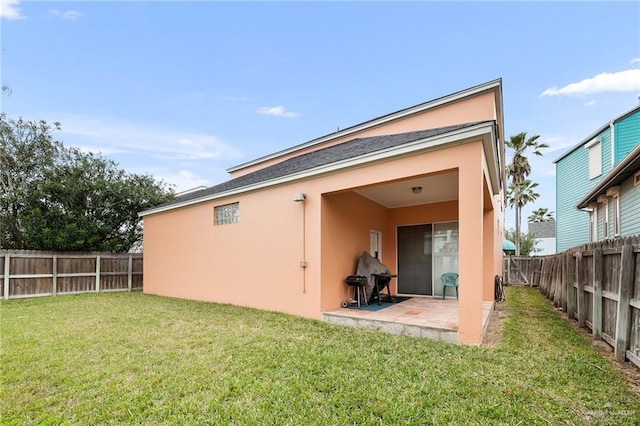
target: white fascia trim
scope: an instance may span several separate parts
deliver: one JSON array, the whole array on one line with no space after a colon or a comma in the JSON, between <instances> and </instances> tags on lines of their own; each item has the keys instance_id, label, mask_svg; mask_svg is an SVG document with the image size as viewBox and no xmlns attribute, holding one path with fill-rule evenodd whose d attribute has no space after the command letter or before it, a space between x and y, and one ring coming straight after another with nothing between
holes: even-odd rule
<instances>
[{"instance_id":1,"label":"white fascia trim","mask_svg":"<svg viewBox=\"0 0 640 426\"><path fill-rule=\"evenodd\" d=\"M467 97L500 87L500 79L477 86L405 109L349 127L341 131L312 140L302 144L255 159L227 169L225 170L230 173L285 155L296 152L303 149L323 143L330 140L339 138L401 118L426 110L457 101Z\"/></svg>"},{"instance_id":2,"label":"white fascia trim","mask_svg":"<svg viewBox=\"0 0 640 426\"><path fill-rule=\"evenodd\" d=\"M375 163L393 158L405 156L418 152L431 150L446 145L458 145L474 139L481 139L485 148L485 152L495 152L494 148L487 148L487 145L493 146L492 142L495 138L494 124L483 123L475 126L447 133L443 135L422 139L396 147L378 151L320 166L289 175L226 191L187 201L144 211L138 214L142 217L205 202L232 196L276 185L356 167ZM497 166L494 161L495 157L485 154L494 166L489 168L493 189L496 194L497 182Z\"/></svg>"}]
</instances>

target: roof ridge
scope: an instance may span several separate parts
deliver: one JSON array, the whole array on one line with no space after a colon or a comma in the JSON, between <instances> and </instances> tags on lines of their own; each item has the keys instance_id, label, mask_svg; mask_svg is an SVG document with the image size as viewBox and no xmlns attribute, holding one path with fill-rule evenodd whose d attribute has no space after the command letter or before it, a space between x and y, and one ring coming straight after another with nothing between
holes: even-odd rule
<instances>
[{"instance_id":1,"label":"roof ridge","mask_svg":"<svg viewBox=\"0 0 640 426\"><path fill-rule=\"evenodd\" d=\"M435 107L441 104L443 100L455 101L460 97L466 93L471 94L476 94L486 90L501 86L502 82L501 77L484 83L479 84L448 94L385 114L354 124L339 131L327 134L310 140L252 160L230 167L225 171L232 172L279 157L288 153L293 153L308 147L317 145L323 142L345 136L356 131L361 127L365 129L375 126L377 122L384 120L388 121L393 120L396 116L411 113L412 110L421 111L430 107Z\"/></svg>"}]
</instances>

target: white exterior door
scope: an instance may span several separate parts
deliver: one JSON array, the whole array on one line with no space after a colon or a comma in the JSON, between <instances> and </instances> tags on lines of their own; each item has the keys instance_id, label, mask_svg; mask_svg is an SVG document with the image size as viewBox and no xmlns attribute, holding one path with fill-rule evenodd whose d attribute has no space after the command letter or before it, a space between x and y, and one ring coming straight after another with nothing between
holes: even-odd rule
<instances>
[{"instance_id":1,"label":"white exterior door","mask_svg":"<svg viewBox=\"0 0 640 426\"><path fill-rule=\"evenodd\" d=\"M370 254L379 260L381 260L381 231L371 230L370 233Z\"/></svg>"}]
</instances>

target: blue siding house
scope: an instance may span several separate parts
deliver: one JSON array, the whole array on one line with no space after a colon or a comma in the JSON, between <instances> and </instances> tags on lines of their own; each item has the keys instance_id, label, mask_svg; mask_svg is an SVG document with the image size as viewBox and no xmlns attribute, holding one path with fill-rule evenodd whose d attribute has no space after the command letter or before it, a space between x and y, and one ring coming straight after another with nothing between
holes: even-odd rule
<instances>
[{"instance_id":1,"label":"blue siding house","mask_svg":"<svg viewBox=\"0 0 640 426\"><path fill-rule=\"evenodd\" d=\"M640 143L640 105L602 126L560 157L554 161L556 165L556 250L560 252L582 244L636 234L640 234Z\"/></svg>"}]
</instances>

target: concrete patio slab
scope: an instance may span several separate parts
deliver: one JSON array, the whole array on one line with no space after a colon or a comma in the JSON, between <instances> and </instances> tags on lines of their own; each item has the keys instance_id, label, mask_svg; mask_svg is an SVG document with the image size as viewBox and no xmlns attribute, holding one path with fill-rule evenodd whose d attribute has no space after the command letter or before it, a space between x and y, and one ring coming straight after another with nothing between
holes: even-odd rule
<instances>
[{"instance_id":1,"label":"concrete patio slab","mask_svg":"<svg viewBox=\"0 0 640 426\"><path fill-rule=\"evenodd\" d=\"M342 308L331 311L323 312L323 320L331 323L352 326L375 329L389 333L420 337L451 343L457 343L458 333L459 309L458 300L452 299L443 300L438 298L424 297L416 297L388 306L376 311L354 308ZM483 324L483 334L486 330L493 308L493 302L483 302L482 320Z\"/></svg>"}]
</instances>

